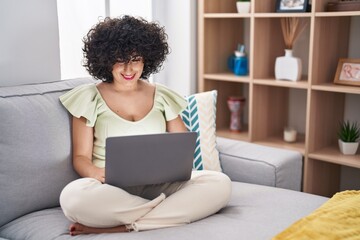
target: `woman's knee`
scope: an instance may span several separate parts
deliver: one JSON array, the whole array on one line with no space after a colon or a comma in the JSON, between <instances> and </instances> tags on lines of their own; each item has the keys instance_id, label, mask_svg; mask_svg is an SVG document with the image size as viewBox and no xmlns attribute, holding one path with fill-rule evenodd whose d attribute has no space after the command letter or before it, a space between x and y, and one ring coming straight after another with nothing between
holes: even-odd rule
<instances>
[{"instance_id":1,"label":"woman's knee","mask_svg":"<svg viewBox=\"0 0 360 240\"><path fill-rule=\"evenodd\" d=\"M223 173L219 172L216 172L213 177L213 181L214 187L219 194L219 195L221 194L224 198L229 199L231 194L232 185L231 181L229 177Z\"/></svg>"},{"instance_id":2,"label":"woman's knee","mask_svg":"<svg viewBox=\"0 0 360 240\"><path fill-rule=\"evenodd\" d=\"M195 173L192 179L199 188L196 189L202 193L200 199L206 198L207 199L212 199L209 201L203 206L206 210L206 213L214 213L227 205L230 199L231 195L232 184L230 178L226 175L221 172L211 171L200 171L197 173Z\"/></svg>"},{"instance_id":3,"label":"woman's knee","mask_svg":"<svg viewBox=\"0 0 360 240\"><path fill-rule=\"evenodd\" d=\"M88 190L96 186L102 184L98 180L90 178L82 178L71 182L67 185L65 186L60 195L59 202L60 200L60 206L62 207L63 211L69 213L77 210L83 205L85 200L87 199L91 199L92 198L88 195L91 191Z\"/></svg>"},{"instance_id":4,"label":"woman's knee","mask_svg":"<svg viewBox=\"0 0 360 240\"><path fill-rule=\"evenodd\" d=\"M220 196L222 196L227 199L230 197L232 186L230 178L228 176L221 172L213 171L208 171L204 170L198 172L194 174L193 180L199 182L205 182L209 184L210 188Z\"/></svg>"}]
</instances>

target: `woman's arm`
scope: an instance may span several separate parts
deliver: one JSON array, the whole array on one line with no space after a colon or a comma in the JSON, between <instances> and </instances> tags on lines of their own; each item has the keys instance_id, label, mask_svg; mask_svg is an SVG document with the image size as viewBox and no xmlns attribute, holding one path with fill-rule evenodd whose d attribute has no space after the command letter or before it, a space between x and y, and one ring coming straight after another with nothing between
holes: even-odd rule
<instances>
[{"instance_id":1,"label":"woman's arm","mask_svg":"<svg viewBox=\"0 0 360 240\"><path fill-rule=\"evenodd\" d=\"M94 137L93 132L93 128L86 126L86 119L82 117L80 118L73 117L72 124L72 129L73 151L73 164L74 168L78 174L82 177L89 177L94 178L102 182L106 181L105 180L105 171L103 168L99 168L92 164L93 139Z\"/></svg>"},{"instance_id":2,"label":"woman's arm","mask_svg":"<svg viewBox=\"0 0 360 240\"><path fill-rule=\"evenodd\" d=\"M178 117L170 121L167 121L166 128L168 133L169 132L187 132L187 129L185 125L180 116L178 116Z\"/></svg>"}]
</instances>

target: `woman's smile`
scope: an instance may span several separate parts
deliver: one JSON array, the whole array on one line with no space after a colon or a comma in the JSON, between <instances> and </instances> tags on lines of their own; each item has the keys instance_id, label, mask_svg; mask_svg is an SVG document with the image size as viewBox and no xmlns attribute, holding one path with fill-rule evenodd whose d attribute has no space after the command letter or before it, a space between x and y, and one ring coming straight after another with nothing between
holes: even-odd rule
<instances>
[{"instance_id":1,"label":"woman's smile","mask_svg":"<svg viewBox=\"0 0 360 240\"><path fill-rule=\"evenodd\" d=\"M130 81L134 79L136 75L137 74L129 75L121 74L122 76L125 80Z\"/></svg>"}]
</instances>

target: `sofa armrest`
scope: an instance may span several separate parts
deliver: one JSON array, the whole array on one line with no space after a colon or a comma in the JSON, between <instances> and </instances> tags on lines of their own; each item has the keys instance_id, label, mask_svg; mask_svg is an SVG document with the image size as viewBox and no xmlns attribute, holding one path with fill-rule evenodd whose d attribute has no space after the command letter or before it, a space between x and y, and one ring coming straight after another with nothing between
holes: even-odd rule
<instances>
[{"instance_id":1,"label":"sofa armrest","mask_svg":"<svg viewBox=\"0 0 360 240\"><path fill-rule=\"evenodd\" d=\"M276 148L240 141L217 137L217 149L219 150L221 165L224 173L228 175L233 181L243 182L282 188L299 191L301 190L302 168L302 156L299 152Z\"/></svg>"}]
</instances>

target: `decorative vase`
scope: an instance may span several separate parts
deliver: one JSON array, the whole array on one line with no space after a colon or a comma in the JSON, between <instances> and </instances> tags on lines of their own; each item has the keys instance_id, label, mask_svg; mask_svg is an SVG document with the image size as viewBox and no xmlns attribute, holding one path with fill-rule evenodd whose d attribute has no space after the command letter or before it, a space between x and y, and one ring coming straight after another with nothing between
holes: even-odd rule
<instances>
[{"instance_id":1,"label":"decorative vase","mask_svg":"<svg viewBox=\"0 0 360 240\"><path fill-rule=\"evenodd\" d=\"M250 1L248 2L238 2L240 1L236 2L237 9L238 13L250 13L250 9L251 5Z\"/></svg>"},{"instance_id":2,"label":"decorative vase","mask_svg":"<svg viewBox=\"0 0 360 240\"><path fill-rule=\"evenodd\" d=\"M231 131L240 132L242 128L242 114L244 106L245 100L245 98L243 97L229 97L227 101L229 109L231 113L230 118L230 129Z\"/></svg>"},{"instance_id":3,"label":"decorative vase","mask_svg":"<svg viewBox=\"0 0 360 240\"><path fill-rule=\"evenodd\" d=\"M359 144L359 142L343 142L342 140L338 139L338 142L341 153L343 153L345 155L355 155L356 152L358 148Z\"/></svg>"},{"instance_id":4,"label":"decorative vase","mask_svg":"<svg viewBox=\"0 0 360 240\"><path fill-rule=\"evenodd\" d=\"M292 49L285 49L285 56L279 57L276 58L275 67L275 78L281 80L299 81L301 77L301 73L302 69L301 59L293 56Z\"/></svg>"}]
</instances>

